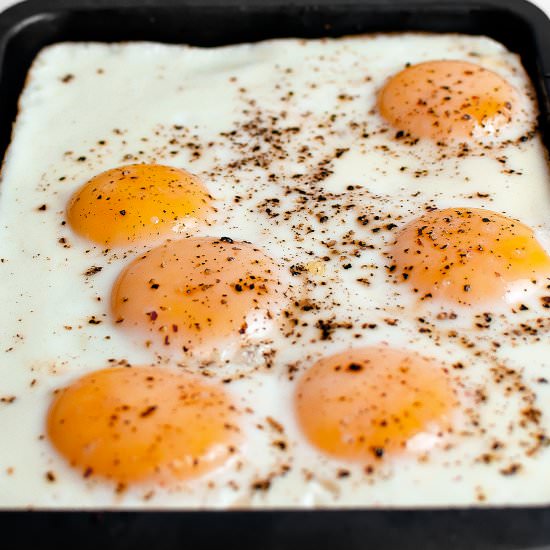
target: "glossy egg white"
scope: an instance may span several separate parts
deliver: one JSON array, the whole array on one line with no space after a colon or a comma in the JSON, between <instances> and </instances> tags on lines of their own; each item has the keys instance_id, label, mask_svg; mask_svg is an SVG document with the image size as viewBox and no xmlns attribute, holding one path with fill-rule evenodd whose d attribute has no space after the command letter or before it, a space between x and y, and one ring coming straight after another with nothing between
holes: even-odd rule
<instances>
[{"instance_id":1,"label":"glossy egg white","mask_svg":"<svg viewBox=\"0 0 550 550\"><path fill-rule=\"evenodd\" d=\"M550 502L547 437L550 426L550 389L546 381L549 321L538 295L520 297L529 308L463 309L437 305L419 306L405 286L391 284L385 252L397 229L429 207L484 207L518 219L531 227L550 252L550 183L546 154L538 134L520 142L535 126L537 111L533 90L518 57L487 37L411 34L348 37L335 40L279 40L207 49L146 43L105 44L68 42L43 49L32 66L3 170L0 203L0 276L3 282L0 315L0 507L21 508L215 508L435 506L486 504L537 504ZM265 335L212 347L211 353L178 357L143 345L143 339L118 329L109 310L111 287L124 266L157 242L108 251L76 235L66 223L66 202L85 181L107 169L141 161L182 167L200 177L215 200L217 211L210 224L178 226L171 237L213 236L253 242L271 256L283 270L289 320L279 319ZM88 372L123 362L204 374L214 384L222 384L241 410L245 443L229 463L205 477L166 489L144 484L118 493L111 483L85 478L60 457L45 436L45 419L55 391ZM460 402L454 417L455 431L442 437L419 433L403 455L388 459L370 474L363 465L329 458L309 444L297 425L293 403L296 381L318 358L353 347L380 345L415 351L447 365ZM505 142L474 145L465 156L425 140L413 146L400 142L376 110L376 95L388 78L406 65L438 58L472 61L498 73L519 91L521 111ZM537 423L525 419L527 408L539 410Z\"/></svg>"}]
</instances>

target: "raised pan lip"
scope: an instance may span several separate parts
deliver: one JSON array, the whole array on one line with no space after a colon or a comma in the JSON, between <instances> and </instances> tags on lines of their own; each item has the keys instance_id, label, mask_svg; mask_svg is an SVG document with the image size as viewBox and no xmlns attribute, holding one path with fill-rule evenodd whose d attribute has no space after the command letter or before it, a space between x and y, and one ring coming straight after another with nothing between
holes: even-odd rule
<instances>
[{"instance_id":1,"label":"raised pan lip","mask_svg":"<svg viewBox=\"0 0 550 550\"><path fill-rule=\"evenodd\" d=\"M361 6L388 11L397 11L401 9L435 11L443 12L448 11L482 9L490 9L506 12L522 20L534 30L533 38L537 52L548 52L548 55L539 55L536 61L539 77L547 82L544 90L548 107L548 122L550 127L550 17L540 8L527 0L440 0L23 0L0 12L0 78L2 74L6 48L11 38L26 26L38 20L50 18L63 11L109 9L152 9L176 7L225 8L245 11L260 8L292 7L315 11L316 7L324 7L333 5L354 7Z\"/></svg>"},{"instance_id":2,"label":"raised pan lip","mask_svg":"<svg viewBox=\"0 0 550 550\"><path fill-rule=\"evenodd\" d=\"M539 54L536 61L539 78L545 81L543 93L547 112L546 123L550 128L550 16L528 0L329 0L23 0L0 12L0 79L2 75L6 49L10 39L26 26L36 21L54 17L60 12L77 10L82 11L104 9L152 9L176 7L191 7L208 9L221 7L241 11L286 7L299 8L314 11L318 7L325 7L333 5L355 7L364 6L374 10L395 11L405 9L413 11L447 11L487 9L508 13L522 20L534 31L533 37L535 49Z\"/></svg>"},{"instance_id":3,"label":"raised pan lip","mask_svg":"<svg viewBox=\"0 0 550 550\"><path fill-rule=\"evenodd\" d=\"M6 47L12 37L28 24L54 16L62 11L109 9L163 8L178 7L222 8L242 10L261 8L292 7L313 10L317 7L334 5L355 7L361 6L388 11L396 11L405 7L409 10L434 10L438 12L475 9L491 9L509 13L523 20L535 31L534 40L538 54L546 52L546 57L538 55L537 65L541 78L546 81L545 92L550 97L550 19L544 11L527 0L462 0L459 5L453 0L25 0L0 11L0 76L3 68ZM284 508L222 511L216 510L153 510L113 509L102 510L94 509L84 509L71 512L65 509L37 510L36 514L81 513L111 513L125 515L134 515L142 513L185 514L227 514L231 515L250 514L258 516L274 513L290 513L298 515L320 514L328 516L346 513L377 514L384 513L431 514L442 515L452 513L466 514L479 512L483 514L498 512L550 512L550 504L519 506L490 506L474 504L470 506L451 507L396 507L379 509L355 507L351 508L309 509ZM0 516L7 517L24 511L19 509L0 508ZM547 539L550 544L550 528Z\"/></svg>"},{"instance_id":4,"label":"raised pan lip","mask_svg":"<svg viewBox=\"0 0 550 550\"><path fill-rule=\"evenodd\" d=\"M450 0L25 0L8 7L0 13L0 62L3 58L6 42L23 27L37 20L54 16L60 12L77 10L82 11L104 9L152 9L176 7L224 8L242 10L290 7L315 11L316 7L325 7L333 5L354 7L367 6L371 9L380 9L386 11L396 11L404 9L419 11L450 11L480 9L491 9L509 13L523 20L535 31L534 37L538 52L548 52L548 59L541 59L542 76L550 79L550 33L543 30L550 31L550 18L542 9L527 0Z\"/></svg>"}]
</instances>

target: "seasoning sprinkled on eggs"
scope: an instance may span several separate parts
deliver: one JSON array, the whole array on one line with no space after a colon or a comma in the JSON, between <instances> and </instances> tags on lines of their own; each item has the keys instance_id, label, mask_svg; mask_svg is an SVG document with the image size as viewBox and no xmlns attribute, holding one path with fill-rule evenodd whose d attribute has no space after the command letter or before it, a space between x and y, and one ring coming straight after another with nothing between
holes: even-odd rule
<instances>
[{"instance_id":1,"label":"seasoning sprinkled on eggs","mask_svg":"<svg viewBox=\"0 0 550 550\"><path fill-rule=\"evenodd\" d=\"M0 344L0 507L176 509L463 506L549 503L550 386L547 361L550 330L550 172L538 132L535 94L517 56L485 37L420 33L403 33L316 40L278 40L211 48L145 43L63 43L46 48L32 65L3 171L0 201L0 274L3 287Z\"/></svg>"},{"instance_id":2,"label":"seasoning sprinkled on eggs","mask_svg":"<svg viewBox=\"0 0 550 550\"><path fill-rule=\"evenodd\" d=\"M123 484L155 480L162 484L198 477L221 465L235 451L239 438L238 415L230 399L222 389L191 376L151 367L117 367L94 372L80 378L58 392L48 414L48 434L54 446L71 465L79 469L85 477L98 476Z\"/></svg>"},{"instance_id":3,"label":"seasoning sprinkled on eggs","mask_svg":"<svg viewBox=\"0 0 550 550\"><path fill-rule=\"evenodd\" d=\"M473 63L455 60L427 61L410 66L390 78L381 91L378 99L378 103L381 113L393 126L418 138L429 138L435 141L470 141L483 136L497 137L501 127L509 125L517 115L518 108L518 92L504 79L496 73Z\"/></svg>"},{"instance_id":4,"label":"seasoning sprinkled on eggs","mask_svg":"<svg viewBox=\"0 0 550 550\"><path fill-rule=\"evenodd\" d=\"M157 164L136 164L110 169L92 178L74 194L67 208L68 221L77 233L101 245L127 246L136 242L149 242L155 239L177 234L181 228L199 221L203 222L212 209L212 199L206 188L198 178L183 169Z\"/></svg>"},{"instance_id":5,"label":"seasoning sprinkled on eggs","mask_svg":"<svg viewBox=\"0 0 550 550\"><path fill-rule=\"evenodd\" d=\"M125 268L117 280L112 293L112 308L115 321L119 327L141 332L147 340L152 340L160 347L176 348L181 351L205 345L215 346L230 338L236 339L264 334L284 305L284 287L281 281L277 264L260 249L248 243L234 241L230 238L190 238L164 244L142 255Z\"/></svg>"},{"instance_id":6,"label":"seasoning sprinkled on eggs","mask_svg":"<svg viewBox=\"0 0 550 550\"><path fill-rule=\"evenodd\" d=\"M404 282L422 299L441 299L460 304L489 304L506 299L516 301L524 294L529 294L529 289L545 281L550 275L550 256L537 240L532 230L522 223L495 212L481 209L450 208L431 211L408 223L398 234L390 252L393 263L390 269L397 280Z\"/></svg>"},{"instance_id":7,"label":"seasoning sprinkled on eggs","mask_svg":"<svg viewBox=\"0 0 550 550\"><path fill-rule=\"evenodd\" d=\"M365 463L378 461L384 457L406 453L408 444L417 434L431 432L436 438L451 428L451 411L457 404L449 378L443 366L415 353L387 348L359 348L324 358L308 369L298 383L296 393L296 410L301 427L311 443L328 454L345 460L360 460Z\"/></svg>"}]
</instances>

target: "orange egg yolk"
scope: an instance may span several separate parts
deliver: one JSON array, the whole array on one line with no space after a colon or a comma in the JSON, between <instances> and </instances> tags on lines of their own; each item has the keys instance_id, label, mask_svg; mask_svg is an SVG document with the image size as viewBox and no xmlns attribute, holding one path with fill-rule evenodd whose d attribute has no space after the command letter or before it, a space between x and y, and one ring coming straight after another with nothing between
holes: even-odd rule
<instances>
[{"instance_id":1,"label":"orange egg yolk","mask_svg":"<svg viewBox=\"0 0 550 550\"><path fill-rule=\"evenodd\" d=\"M432 430L437 434L450 429L450 414L457 401L446 372L441 365L413 353L384 348L372 347L348 351L322 359L307 371L299 381L296 394L296 406L298 421L305 435L314 446L332 457L348 460L359 460L370 463L388 456L395 456L406 450L407 444L415 435Z\"/></svg>"},{"instance_id":2,"label":"orange egg yolk","mask_svg":"<svg viewBox=\"0 0 550 550\"><path fill-rule=\"evenodd\" d=\"M394 263L390 269L398 281L406 281L421 298L439 298L455 303L468 305L505 299L514 282L535 281L537 277L548 277L550 273L550 258L536 239L531 229L524 224L497 213L481 209L456 208L431 211L409 223L399 232L390 252Z\"/></svg>"},{"instance_id":3,"label":"orange egg yolk","mask_svg":"<svg viewBox=\"0 0 550 550\"><path fill-rule=\"evenodd\" d=\"M148 252L131 263L118 278L112 291L112 308L115 320L120 326L139 331L162 347L176 347L185 350L206 344L210 346L230 337L254 336L264 331L280 308L283 294L276 264L259 249L248 243L234 242L230 239L192 238L164 244Z\"/></svg>"},{"instance_id":4,"label":"orange egg yolk","mask_svg":"<svg viewBox=\"0 0 550 550\"><path fill-rule=\"evenodd\" d=\"M195 478L223 464L234 451L239 438L235 410L226 394L220 389L188 375L179 374L153 367L115 367L88 374L57 393L48 415L46 432L54 446L71 465L81 470L86 478L95 475L123 484L152 481L162 484Z\"/></svg>"},{"instance_id":5,"label":"orange egg yolk","mask_svg":"<svg viewBox=\"0 0 550 550\"><path fill-rule=\"evenodd\" d=\"M134 243L149 242L161 236L172 235L183 227L191 219L204 221L211 210L211 196L198 178L184 170L168 166L152 164L135 164L112 169L95 176L73 195L68 205L67 214L69 224L80 235L98 244L118 247Z\"/></svg>"},{"instance_id":6,"label":"orange egg yolk","mask_svg":"<svg viewBox=\"0 0 550 550\"><path fill-rule=\"evenodd\" d=\"M495 73L480 66L462 61L441 60L422 63L408 67L391 78L382 89L378 98L379 111L384 118L398 130L403 131L416 138L428 138L440 142L467 141L479 134L492 136L496 134L499 128L511 122L517 109L518 93L508 82Z\"/></svg>"}]
</instances>

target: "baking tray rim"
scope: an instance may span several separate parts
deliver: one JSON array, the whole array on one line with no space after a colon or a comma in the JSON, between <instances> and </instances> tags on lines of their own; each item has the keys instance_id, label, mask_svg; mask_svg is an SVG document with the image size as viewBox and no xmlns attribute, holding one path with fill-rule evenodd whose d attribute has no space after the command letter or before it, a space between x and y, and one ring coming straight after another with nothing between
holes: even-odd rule
<instances>
[{"instance_id":1,"label":"baking tray rim","mask_svg":"<svg viewBox=\"0 0 550 550\"><path fill-rule=\"evenodd\" d=\"M389 2L382 0L346 0L342 2L335 0L270 0L253 2L240 0L162 0L154 3L149 0L26 0L7 9L0 14L0 79L4 72L6 51L11 41L28 26L47 22L67 11L122 10L130 12L136 8L157 10L166 8L219 9L223 8L236 10L259 9L260 5L272 9L290 6L294 9L316 10L336 5L354 7L370 8L394 12L405 6L410 10L442 11L457 9L453 1L418 0L410 2L403 0ZM360 514L363 519L367 515L419 516L423 518L450 515L466 523L472 522L472 516L480 518L495 513L503 518L512 514L544 514L544 519L539 526L550 525L550 501L548 505L524 506L494 506L478 505L453 507L394 507L381 509L371 508L325 508L321 509L283 508L220 511L216 510L193 510L185 509L180 511L152 509L145 511L129 509L94 511L87 509L74 511L60 510L35 511L33 515L41 521L49 521L47 517L63 515L69 517L76 514L94 518L103 517L104 522L111 521L104 518L127 518L143 514L181 517L182 513L190 517L205 514L219 517L228 515L234 518L244 515L258 518L262 516L288 514L298 517L313 514L320 517ZM541 10L526 0L467 0L461 3L462 9L481 8L506 12L524 21L532 29L537 57L539 101L543 124L550 130L550 44L550 21ZM21 517L28 517L28 513L19 509L2 508L0 512L0 526L16 525ZM0 81L0 106L2 106L2 81ZM550 527L544 541L550 543ZM506 526L498 521L494 525Z\"/></svg>"}]
</instances>

